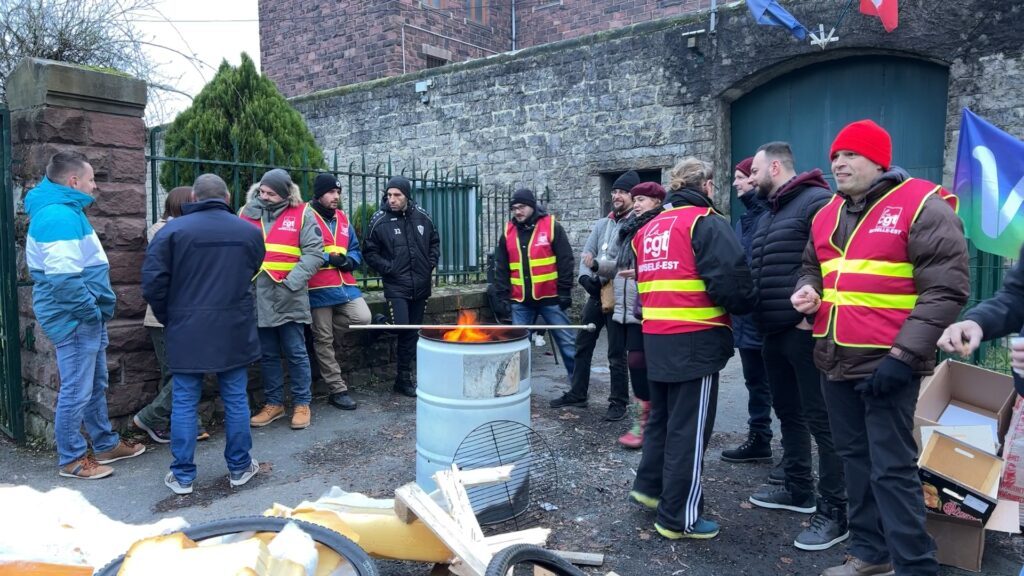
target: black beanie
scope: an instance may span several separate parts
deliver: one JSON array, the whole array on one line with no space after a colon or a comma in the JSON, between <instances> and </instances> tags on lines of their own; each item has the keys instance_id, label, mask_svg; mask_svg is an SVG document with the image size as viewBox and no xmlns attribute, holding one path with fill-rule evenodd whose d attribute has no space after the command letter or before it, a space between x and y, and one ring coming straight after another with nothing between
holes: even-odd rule
<instances>
[{"instance_id":1,"label":"black beanie","mask_svg":"<svg viewBox=\"0 0 1024 576\"><path fill-rule=\"evenodd\" d=\"M535 209L536 207L536 199L533 191L529 189L523 188L515 191L512 196L509 204L510 208L516 204L522 204Z\"/></svg>"},{"instance_id":2,"label":"black beanie","mask_svg":"<svg viewBox=\"0 0 1024 576\"><path fill-rule=\"evenodd\" d=\"M387 182L385 189L385 194L390 188L395 188L401 191L407 198L411 199L412 186L410 180L402 176L392 176Z\"/></svg>"},{"instance_id":3,"label":"black beanie","mask_svg":"<svg viewBox=\"0 0 1024 576\"><path fill-rule=\"evenodd\" d=\"M628 192L635 186L641 182L638 173L634 170L630 170L619 176L614 182L611 189L613 190L618 189Z\"/></svg>"},{"instance_id":4,"label":"black beanie","mask_svg":"<svg viewBox=\"0 0 1024 576\"><path fill-rule=\"evenodd\" d=\"M318 199L328 192L334 189L341 190L342 184L334 175L326 173L317 174L314 184L313 191L313 198Z\"/></svg>"}]
</instances>

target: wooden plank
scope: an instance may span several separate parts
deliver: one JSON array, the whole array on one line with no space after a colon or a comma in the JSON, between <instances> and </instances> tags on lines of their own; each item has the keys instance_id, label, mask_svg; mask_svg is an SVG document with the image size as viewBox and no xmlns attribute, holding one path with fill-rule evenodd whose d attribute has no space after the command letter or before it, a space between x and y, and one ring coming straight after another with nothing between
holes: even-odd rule
<instances>
[{"instance_id":1,"label":"wooden plank","mask_svg":"<svg viewBox=\"0 0 1024 576\"><path fill-rule=\"evenodd\" d=\"M480 526L473 511L466 491L460 481L460 472L457 465L453 463L450 470L443 470L434 474L434 479L449 509L452 518L468 539L474 542L482 542L484 537Z\"/></svg>"},{"instance_id":2,"label":"wooden plank","mask_svg":"<svg viewBox=\"0 0 1024 576\"><path fill-rule=\"evenodd\" d=\"M551 530L546 528L534 528L530 529L506 533L485 537L483 541L488 547L491 553L495 554L502 549L515 544L529 544L543 547L547 543Z\"/></svg>"},{"instance_id":3,"label":"wooden plank","mask_svg":"<svg viewBox=\"0 0 1024 576\"><path fill-rule=\"evenodd\" d=\"M604 559L604 555L599 553L590 553L567 551L551 550L556 554L568 561L576 565L589 566L599 566L603 565Z\"/></svg>"},{"instance_id":4,"label":"wooden plank","mask_svg":"<svg viewBox=\"0 0 1024 576\"><path fill-rule=\"evenodd\" d=\"M395 493L396 502L401 500L409 510L417 516L457 557L450 567L451 571L461 576L483 576L492 557L486 546L481 542L475 542L464 535L462 528L415 483L410 483L398 488Z\"/></svg>"},{"instance_id":5,"label":"wooden plank","mask_svg":"<svg viewBox=\"0 0 1024 576\"><path fill-rule=\"evenodd\" d=\"M460 475L463 486L467 487L507 481L511 479L511 475L514 465L506 465L497 467L473 470L460 470Z\"/></svg>"},{"instance_id":6,"label":"wooden plank","mask_svg":"<svg viewBox=\"0 0 1024 576\"><path fill-rule=\"evenodd\" d=\"M397 498L394 498L394 511L399 520L406 524L409 524L416 520L415 514L410 511L404 502Z\"/></svg>"}]
</instances>

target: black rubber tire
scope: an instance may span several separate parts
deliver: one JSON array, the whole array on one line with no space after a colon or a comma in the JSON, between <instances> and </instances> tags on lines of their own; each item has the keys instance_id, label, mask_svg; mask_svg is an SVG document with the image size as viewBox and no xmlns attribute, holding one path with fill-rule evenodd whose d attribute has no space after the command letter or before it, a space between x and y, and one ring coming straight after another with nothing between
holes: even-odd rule
<instances>
[{"instance_id":1,"label":"black rubber tire","mask_svg":"<svg viewBox=\"0 0 1024 576\"><path fill-rule=\"evenodd\" d=\"M329 548L351 563L359 576L379 576L379 572L373 560L355 542L339 533L319 525L295 519L258 516L250 516L219 520L190 527L182 531L187 537L195 541L244 532L280 532L288 523L293 522L315 541ZM93 576L116 576L126 556L121 555L96 572Z\"/></svg>"},{"instance_id":2,"label":"black rubber tire","mask_svg":"<svg viewBox=\"0 0 1024 576\"><path fill-rule=\"evenodd\" d=\"M524 563L532 565L540 566L560 576L586 576L585 573L566 560L549 550L534 545L524 544L516 544L503 549L494 555L486 569L485 576L505 576L509 570L518 564Z\"/></svg>"}]
</instances>

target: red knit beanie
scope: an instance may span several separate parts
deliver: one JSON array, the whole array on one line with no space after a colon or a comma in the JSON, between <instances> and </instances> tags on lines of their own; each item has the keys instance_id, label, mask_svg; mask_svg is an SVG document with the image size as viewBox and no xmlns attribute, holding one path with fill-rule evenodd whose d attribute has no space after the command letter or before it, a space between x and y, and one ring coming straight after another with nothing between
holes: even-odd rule
<instances>
[{"instance_id":1,"label":"red knit beanie","mask_svg":"<svg viewBox=\"0 0 1024 576\"><path fill-rule=\"evenodd\" d=\"M890 169L892 157L892 147L890 135L880 126L871 120L866 119L850 123L840 130L832 144L829 155L830 161L839 151L846 150L854 152L881 166L885 170Z\"/></svg>"},{"instance_id":2,"label":"red knit beanie","mask_svg":"<svg viewBox=\"0 0 1024 576\"><path fill-rule=\"evenodd\" d=\"M743 175L750 177L751 172L753 157L748 157L739 162L735 167L735 171L740 171Z\"/></svg>"},{"instance_id":3,"label":"red knit beanie","mask_svg":"<svg viewBox=\"0 0 1024 576\"><path fill-rule=\"evenodd\" d=\"M631 188L629 192L631 197L642 196L664 200L666 197L666 191L661 185L655 182L642 182Z\"/></svg>"}]
</instances>

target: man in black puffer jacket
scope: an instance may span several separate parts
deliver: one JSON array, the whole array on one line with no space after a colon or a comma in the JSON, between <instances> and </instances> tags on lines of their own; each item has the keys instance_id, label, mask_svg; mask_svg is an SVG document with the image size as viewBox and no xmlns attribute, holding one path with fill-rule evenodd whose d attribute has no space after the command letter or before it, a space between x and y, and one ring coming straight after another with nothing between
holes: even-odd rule
<instances>
[{"instance_id":1,"label":"man in black puffer jacket","mask_svg":"<svg viewBox=\"0 0 1024 576\"><path fill-rule=\"evenodd\" d=\"M789 299L796 287L813 217L833 196L819 169L796 175L791 147L785 142L771 142L758 148L751 169L751 182L757 186L759 196L767 201L770 211L760 219L752 244L751 271L759 299L753 317L764 339L763 354L775 412L780 421L783 444L783 465L786 481L783 487L763 489L750 497L750 502L761 507L814 514L808 528L797 536L794 545L803 550L825 550L849 537L846 512L847 498L842 461L835 451L821 388L821 375L813 360L814 342L811 323L794 309ZM816 498L812 473L811 434L818 446L820 498Z\"/></svg>"},{"instance_id":2,"label":"man in black puffer jacket","mask_svg":"<svg viewBox=\"0 0 1024 576\"><path fill-rule=\"evenodd\" d=\"M440 258L440 240L429 213L415 204L411 198L412 184L406 177L396 176L388 180L382 209L374 214L369 224L363 255L367 263L382 276L385 296L388 302L392 321L396 324L422 324L425 305L431 293L431 275ZM398 370L394 386L396 392L412 397L416 395L411 372L416 349L417 331L405 330L398 334L397 355Z\"/></svg>"}]
</instances>

